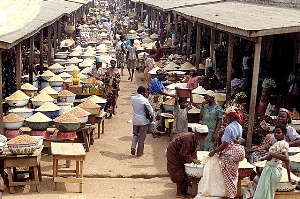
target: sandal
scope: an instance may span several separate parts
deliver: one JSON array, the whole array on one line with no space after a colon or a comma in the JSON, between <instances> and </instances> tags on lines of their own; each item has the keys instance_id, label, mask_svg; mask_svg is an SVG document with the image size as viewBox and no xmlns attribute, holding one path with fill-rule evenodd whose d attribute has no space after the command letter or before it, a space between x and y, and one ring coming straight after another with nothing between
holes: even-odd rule
<instances>
[{"instance_id":1,"label":"sandal","mask_svg":"<svg viewBox=\"0 0 300 199\"><path fill-rule=\"evenodd\" d=\"M131 149L131 155L135 155L135 149Z\"/></svg>"}]
</instances>

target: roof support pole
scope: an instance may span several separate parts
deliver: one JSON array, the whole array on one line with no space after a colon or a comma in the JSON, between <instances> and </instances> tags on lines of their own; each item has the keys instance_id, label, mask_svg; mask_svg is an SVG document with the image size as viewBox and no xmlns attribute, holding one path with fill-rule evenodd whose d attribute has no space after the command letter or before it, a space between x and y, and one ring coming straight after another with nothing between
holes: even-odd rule
<instances>
[{"instance_id":1,"label":"roof support pole","mask_svg":"<svg viewBox=\"0 0 300 199\"><path fill-rule=\"evenodd\" d=\"M43 39L44 41L43 34L43 29L41 29L39 33L40 47L39 45L40 57L40 74L44 73L43 72L43 51L44 53L43 44Z\"/></svg>"},{"instance_id":2,"label":"roof support pole","mask_svg":"<svg viewBox=\"0 0 300 199\"><path fill-rule=\"evenodd\" d=\"M178 17L174 12L174 18L175 28L174 32L175 36L175 41L173 41L173 44L176 40L177 42L177 36L178 22Z\"/></svg>"},{"instance_id":3,"label":"roof support pole","mask_svg":"<svg viewBox=\"0 0 300 199\"><path fill-rule=\"evenodd\" d=\"M216 71L216 67L215 54L215 40L216 32L215 30L211 28L211 33L210 48L210 56L212 63L212 64L214 71Z\"/></svg>"},{"instance_id":4,"label":"roof support pole","mask_svg":"<svg viewBox=\"0 0 300 199\"><path fill-rule=\"evenodd\" d=\"M58 28L57 23L56 21L54 24L54 37L53 35L54 39L53 37L54 47L54 55L57 51L57 26Z\"/></svg>"},{"instance_id":5,"label":"roof support pole","mask_svg":"<svg viewBox=\"0 0 300 199\"><path fill-rule=\"evenodd\" d=\"M143 16L143 12L144 8L142 3L141 6L141 16L140 17L141 23L144 21Z\"/></svg>"},{"instance_id":6,"label":"roof support pole","mask_svg":"<svg viewBox=\"0 0 300 199\"><path fill-rule=\"evenodd\" d=\"M2 98L3 94L2 89L1 89L0 90L0 105L1 103L0 110L0 134L3 135L3 105L2 107L3 100ZM3 79L2 74L2 51L0 48L0 87L1 85L0 89L1 87L2 88L3 84L2 86Z\"/></svg>"},{"instance_id":7,"label":"roof support pole","mask_svg":"<svg viewBox=\"0 0 300 199\"><path fill-rule=\"evenodd\" d=\"M196 47L196 57L195 66L198 70L199 68L200 61L201 55L201 46L202 32L202 28L200 23L197 23L197 32Z\"/></svg>"},{"instance_id":8,"label":"roof support pole","mask_svg":"<svg viewBox=\"0 0 300 199\"><path fill-rule=\"evenodd\" d=\"M47 55L48 61L48 68L51 64L51 52L52 44L51 39L52 31L51 26L50 24L47 28L48 38L47 37L48 46L48 50L47 54L48 56Z\"/></svg>"},{"instance_id":9,"label":"roof support pole","mask_svg":"<svg viewBox=\"0 0 300 199\"><path fill-rule=\"evenodd\" d=\"M187 49L186 53L188 60L190 56L191 46L191 35L192 27L193 23L190 21L188 21L188 27L187 42Z\"/></svg>"},{"instance_id":10,"label":"roof support pole","mask_svg":"<svg viewBox=\"0 0 300 199\"><path fill-rule=\"evenodd\" d=\"M34 54L34 36L31 36L30 39L30 57L29 72L29 83L32 84L33 84L33 66L34 62L33 64Z\"/></svg>"},{"instance_id":11,"label":"roof support pole","mask_svg":"<svg viewBox=\"0 0 300 199\"><path fill-rule=\"evenodd\" d=\"M153 9L153 19L154 23L152 28L154 32L156 29L157 15L157 13L156 9Z\"/></svg>"},{"instance_id":12,"label":"roof support pole","mask_svg":"<svg viewBox=\"0 0 300 199\"><path fill-rule=\"evenodd\" d=\"M149 8L150 12L150 21L149 19L150 23L150 30L152 33L153 25L154 15L153 17L154 12L152 8Z\"/></svg>"},{"instance_id":13,"label":"roof support pole","mask_svg":"<svg viewBox=\"0 0 300 199\"><path fill-rule=\"evenodd\" d=\"M171 12L168 12L167 21L167 35L170 35L171 25Z\"/></svg>"},{"instance_id":14,"label":"roof support pole","mask_svg":"<svg viewBox=\"0 0 300 199\"><path fill-rule=\"evenodd\" d=\"M181 18L181 27L180 42L180 54L182 54L183 44L184 30L184 18Z\"/></svg>"},{"instance_id":15,"label":"roof support pole","mask_svg":"<svg viewBox=\"0 0 300 199\"><path fill-rule=\"evenodd\" d=\"M20 90L21 88L21 69L22 65L21 50L21 42L17 44L16 47L16 76L17 90Z\"/></svg>"},{"instance_id":16,"label":"roof support pole","mask_svg":"<svg viewBox=\"0 0 300 199\"><path fill-rule=\"evenodd\" d=\"M252 144L252 139L254 126L255 114L256 103L257 93L258 81L260 64L261 48L261 44L262 38L260 37L256 40L255 47L254 62L253 73L252 82L251 95L249 113L249 119L247 136L247 140L246 145L247 149L251 148Z\"/></svg>"},{"instance_id":17,"label":"roof support pole","mask_svg":"<svg viewBox=\"0 0 300 199\"><path fill-rule=\"evenodd\" d=\"M62 31L61 20L62 22L61 17L58 21L58 49L60 49L60 46L62 38L61 39L62 33Z\"/></svg>"},{"instance_id":18,"label":"roof support pole","mask_svg":"<svg viewBox=\"0 0 300 199\"><path fill-rule=\"evenodd\" d=\"M233 54L234 38L235 37L231 34L229 34L228 48L228 52L227 69L227 74L226 91L226 100L228 101L230 99L231 95L231 86L232 72L232 68Z\"/></svg>"}]
</instances>

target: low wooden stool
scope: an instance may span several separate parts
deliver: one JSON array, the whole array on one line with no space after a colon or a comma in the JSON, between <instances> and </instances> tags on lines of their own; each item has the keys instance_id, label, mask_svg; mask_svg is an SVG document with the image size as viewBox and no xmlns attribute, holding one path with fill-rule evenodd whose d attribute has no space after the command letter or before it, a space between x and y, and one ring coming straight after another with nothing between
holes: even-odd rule
<instances>
[{"instance_id":1,"label":"low wooden stool","mask_svg":"<svg viewBox=\"0 0 300 199\"><path fill-rule=\"evenodd\" d=\"M82 193L83 173L83 162L85 159L86 154L83 145L80 143L58 143L52 142L51 145L51 149L53 157L53 172L54 190L57 190L57 184L58 182L71 183L79 183L79 192ZM58 161L60 160L70 160L68 161L75 160L76 162L76 169L64 169L59 170L58 167ZM59 177L57 172L64 173L75 173L77 177L73 178Z\"/></svg>"},{"instance_id":2,"label":"low wooden stool","mask_svg":"<svg viewBox=\"0 0 300 199\"><path fill-rule=\"evenodd\" d=\"M104 121L107 115L107 112L101 112L100 114L96 115L95 122L96 123L98 124L98 138L100 138L101 130L101 124L102 126L102 135L104 132Z\"/></svg>"}]
</instances>

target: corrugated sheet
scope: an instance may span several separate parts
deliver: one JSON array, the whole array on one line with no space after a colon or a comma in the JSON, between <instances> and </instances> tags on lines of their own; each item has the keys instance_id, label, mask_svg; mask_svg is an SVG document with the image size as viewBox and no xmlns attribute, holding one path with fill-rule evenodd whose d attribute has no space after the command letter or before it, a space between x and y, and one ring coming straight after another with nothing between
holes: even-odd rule
<instances>
[{"instance_id":1,"label":"corrugated sheet","mask_svg":"<svg viewBox=\"0 0 300 199\"><path fill-rule=\"evenodd\" d=\"M296 9L267 6L234 2L221 2L223 3L210 4L174 9L174 12L182 15L193 20L196 20L201 23L220 30L248 37L253 37L277 34L280 34L296 32L300 32L300 10Z\"/></svg>"},{"instance_id":2,"label":"corrugated sheet","mask_svg":"<svg viewBox=\"0 0 300 199\"><path fill-rule=\"evenodd\" d=\"M23 28L19 30L9 34L0 37L0 48L9 48L15 45L21 41L28 38L33 35L40 31L42 28L46 27L54 22L66 14L69 14L77 10L83 5L82 3L78 3L62 0L46 0L43 4L41 12L38 15L34 20L29 23Z\"/></svg>"}]
</instances>

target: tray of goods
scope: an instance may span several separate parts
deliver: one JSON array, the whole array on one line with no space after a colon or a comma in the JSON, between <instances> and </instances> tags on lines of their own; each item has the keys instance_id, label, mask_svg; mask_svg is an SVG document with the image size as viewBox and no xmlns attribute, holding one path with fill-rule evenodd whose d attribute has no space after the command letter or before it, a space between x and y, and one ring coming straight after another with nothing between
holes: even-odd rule
<instances>
[{"instance_id":1,"label":"tray of goods","mask_svg":"<svg viewBox=\"0 0 300 199\"><path fill-rule=\"evenodd\" d=\"M18 129L22 127L24 122L24 119L18 115L14 113L11 113L3 117L3 126L4 128L13 130Z\"/></svg>"},{"instance_id":2,"label":"tray of goods","mask_svg":"<svg viewBox=\"0 0 300 199\"><path fill-rule=\"evenodd\" d=\"M46 130L49 126L52 119L48 117L42 113L41 112L37 112L32 116L26 119L26 123L30 129L31 128L33 130Z\"/></svg>"},{"instance_id":3,"label":"tray of goods","mask_svg":"<svg viewBox=\"0 0 300 199\"><path fill-rule=\"evenodd\" d=\"M78 107L79 107L91 113L91 115L96 115L100 112L100 108L102 108L97 104L95 103L90 100L87 100L78 105Z\"/></svg>"},{"instance_id":4,"label":"tray of goods","mask_svg":"<svg viewBox=\"0 0 300 199\"><path fill-rule=\"evenodd\" d=\"M191 163L187 163L183 165L185 165L185 171L188 176L196 178L199 178L203 177L203 170L204 166L202 164L198 165L200 164Z\"/></svg>"},{"instance_id":5,"label":"tray of goods","mask_svg":"<svg viewBox=\"0 0 300 199\"><path fill-rule=\"evenodd\" d=\"M79 118L80 119L82 124L84 124L88 121L88 117L90 114L90 112L86 111L83 109L79 107L75 107L70 110L66 112L69 113Z\"/></svg>"},{"instance_id":6,"label":"tray of goods","mask_svg":"<svg viewBox=\"0 0 300 199\"><path fill-rule=\"evenodd\" d=\"M5 99L8 104L13 107L17 107L26 106L29 101L29 99L30 97L20 90L17 90L17 91L13 93L13 94L6 98Z\"/></svg>"},{"instance_id":7,"label":"tray of goods","mask_svg":"<svg viewBox=\"0 0 300 199\"><path fill-rule=\"evenodd\" d=\"M34 152L37 148L39 141L36 139L28 135L20 135L16 137L7 142L8 150L9 148L10 152L16 155L28 155L34 153Z\"/></svg>"},{"instance_id":8,"label":"tray of goods","mask_svg":"<svg viewBox=\"0 0 300 199\"><path fill-rule=\"evenodd\" d=\"M67 132L71 131L75 131L80 128L81 120L77 117L72 114L68 113L66 113L56 118L55 119L55 127L60 131Z\"/></svg>"},{"instance_id":9,"label":"tray of goods","mask_svg":"<svg viewBox=\"0 0 300 199\"><path fill-rule=\"evenodd\" d=\"M101 108L102 110L105 106L107 102L107 100L96 95L93 95L89 97L85 99L84 98L84 102L85 100L89 100L101 106Z\"/></svg>"},{"instance_id":10,"label":"tray of goods","mask_svg":"<svg viewBox=\"0 0 300 199\"><path fill-rule=\"evenodd\" d=\"M169 99L164 102L163 103L163 108L167 111L173 111L174 110L175 98L171 98Z\"/></svg>"}]
</instances>

